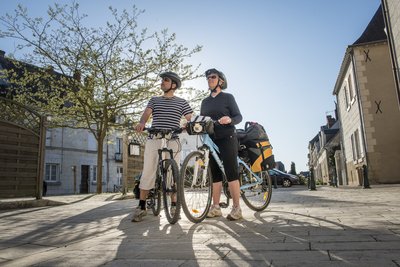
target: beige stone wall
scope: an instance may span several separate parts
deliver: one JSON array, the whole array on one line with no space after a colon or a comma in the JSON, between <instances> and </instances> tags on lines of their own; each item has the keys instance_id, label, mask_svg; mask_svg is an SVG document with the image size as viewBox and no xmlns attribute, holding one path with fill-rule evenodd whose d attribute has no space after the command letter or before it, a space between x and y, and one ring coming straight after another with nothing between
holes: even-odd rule
<instances>
[{"instance_id":1,"label":"beige stone wall","mask_svg":"<svg viewBox=\"0 0 400 267\"><path fill-rule=\"evenodd\" d=\"M391 66L389 50L387 42L356 47L354 51L359 89L362 111L365 127L365 133L369 164L369 177L371 183L396 183L400 182L400 176L397 167L400 161L400 113L398 108L396 95ZM368 52L368 58L365 56Z\"/></svg>"},{"instance_id":2,"label":"beige stone wall","mask_svg":"<svg viewBox=\"0 0 400 267\"><path fill-rule=\"evenodd\" d=\"M360 119L360 111L358 106L358 102L356 88L356 79L357 77L351 59L347 65L339 88L337 100L338 102L338 110L341 122L341 129L343 136L343 143L345 164L347 168L346 176L343 175L344 184L353 185L359 185L359 180L355 171L356 167L364 162L365 156L365 151L361 148L361 158L356 160L353 157L351 137L357 130L361 133L362 127ZM352 93L352 98L349 93L351 89Z\"/></svg>"},{"instance_id":3,"label":"beige stone wall","mask_svg":"<svg viewBox=\"0 0 400 267\"><path fill-rule=\"evenodd\" d=\"M387 6L390 17L390 21L391 23L394 41L395 48L397 55L397 61L400 67L400 15L400 1L398 0L386 0L387 2Z\"/></svg>"},{"instance_id":4,"label":"beige stone wall","mask_svg":"<svg viewBox=\"0 0 400 267\"><path fill-rule=\"evenodd\" d=\"M329 180L330 180L329 176L329 172L328 163L327 154L326 150L323 150L318 160L319 166L320 166L321 174L321 178L324 184L329 184Z\"/></svg>"}]
</instances>

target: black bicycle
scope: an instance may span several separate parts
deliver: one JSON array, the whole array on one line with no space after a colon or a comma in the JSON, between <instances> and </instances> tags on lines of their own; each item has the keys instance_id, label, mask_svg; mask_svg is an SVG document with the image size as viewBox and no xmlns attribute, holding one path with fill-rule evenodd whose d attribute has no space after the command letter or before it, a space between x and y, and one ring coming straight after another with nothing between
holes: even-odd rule
<instances>
[{"instance_id":1,"label":"black bicycle","mask_svg":"<svg viewBox=\"0 0 400 267\"><path fill-rule=\"evenodd\" d=\"M178 140L177 136L182 130L181 128L173 129L144 128L153 139L161 139L161 147L158 151L158 162L156 176L155 189L150 190L147 202L147 207L150 208L155 216L159 216L161 209L161 195L163 200L165 214L167 219L170 224L174 224L180 219L181 200L179 194L177 194L177 189L179 177L179 169L177 164L173 157L173 151L167 147L167 142L174 139ZM171 208L171 199L176 197L176 204L175 209Z\"/></svg>"}]
</instances>

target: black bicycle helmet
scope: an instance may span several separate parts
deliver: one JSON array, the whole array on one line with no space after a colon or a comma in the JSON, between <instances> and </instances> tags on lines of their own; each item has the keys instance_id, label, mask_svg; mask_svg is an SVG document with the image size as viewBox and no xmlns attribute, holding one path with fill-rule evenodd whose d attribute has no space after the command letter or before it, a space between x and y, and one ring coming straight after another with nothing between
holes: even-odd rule
<instances>
[{"instance_id":1,"label":"black bicycle helmet","mask_svg":"<svg viewBox=\"0 0 400 267\"><path fill-rule=\"evenodd\" d=\"M212 74L217 74L219 78L221 78L224 82L221 87L222 90L227 88L227 80L223 72L216 70L218 69L213 68L212 69L208 69L205 73L206 78L207 77Z\"/></svg>"},{"instance_id":2,"label":"black bicycle helmet","mask_svg":"<svg viewBox=\"0 0 400 267\"><path fill-rule=\"evenodd\" d=\"M177 89L181 87L181 80L179 76L174 72L171 72L167 71L169 72L164 72L159 75L162 78L166 77L171 79L175 84L176 82L176 88L174 89Z\"/></svg>"}]
</instances>

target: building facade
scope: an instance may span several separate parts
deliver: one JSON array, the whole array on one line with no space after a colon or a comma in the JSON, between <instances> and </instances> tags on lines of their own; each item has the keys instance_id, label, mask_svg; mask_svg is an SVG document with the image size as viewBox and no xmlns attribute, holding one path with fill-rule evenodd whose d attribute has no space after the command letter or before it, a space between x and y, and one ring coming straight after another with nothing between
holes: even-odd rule
<instances>
[{"instance_id":1,"label":"building facade","mask_svg":"<svg viewBox=\"0 0 400 267\"><path fill-rule=\"evenodd\" d=\"M385 20L385 30L387 34L392 63L393 72L394 80L395 78L396 91L398 102L399 108L400 110L400 48L400 1L396 0L382 0L382 5L383 13Z\"/></svg>"},{"instance_id":2,"label":"building facade","mask_svg":"<svg viewBox=\"0 0 400 267\"><path fill-rule=\"evenodd\" d=\"M63 127L59 128L48 129L46 136L45 169L44 180L47 185L47 194L52 195L65 194L92 193L96 192L97 180L97 143L92 133L84 129L75 129ZM122 182L123 165L122 158L122 132L115 132L107 137L104 146L102 187L104 192L111 192L115 190L115 186L121 186Z\"/></svg>"},{"instance_id":3,"label":"building facade","mask_svg":"<svg viewBox=\"0 0 400 267\"><path fill-rule=\"evenodd\" d=\"M385 27L381 8L379 8L362 35L356 42L347 48L333 92L337 99L338 113L341 124L341 140L347 180L349 185L362 185L364 176L368 176L370 183L399 183L400 179L396 167L400 161L400 114L397 102L397 98L393 76L390 53L385 31ZM367 173L363 172L366 166Z\"/></svg>"}]
</instances>

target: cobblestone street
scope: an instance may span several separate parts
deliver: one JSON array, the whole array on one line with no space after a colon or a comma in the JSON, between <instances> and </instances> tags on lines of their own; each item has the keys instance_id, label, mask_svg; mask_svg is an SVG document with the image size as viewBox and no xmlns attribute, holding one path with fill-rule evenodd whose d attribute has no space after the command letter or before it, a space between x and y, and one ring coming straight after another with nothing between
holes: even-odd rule
<instances>
[{"instance_id":1,"label":"cobblestone street","mask_svg":"<svg viewBox=\"0 0 400 267\"><path fill-rule=\"evenodd\" d=\"M160 217L149 215L140 223L130 222L132 208L138 204L136 199L117 200L118 194L61 196L45 197L47 204L67 203L67 205L51 206L43 206L21 209L0 209L0 266L182 266L400 266L400 185L386 185L363 189L359 187L335 188L326 186L317 187L317 191L309 191L306 187L298 186L274 189L271 205L263 212L255 213L243 205L244 219L234 223L223 218L209 219L199 224L191 224L182 213L182 219L175 225L169 225L162 212ZM0 204L5 206L9 200L1 200ZM223 210L225 216L230 210Z\"/></svg>"}]
</instances>

